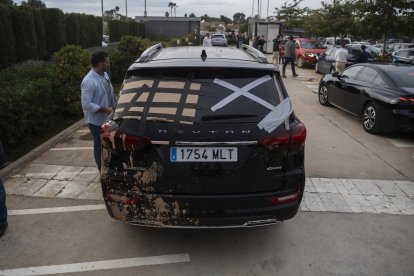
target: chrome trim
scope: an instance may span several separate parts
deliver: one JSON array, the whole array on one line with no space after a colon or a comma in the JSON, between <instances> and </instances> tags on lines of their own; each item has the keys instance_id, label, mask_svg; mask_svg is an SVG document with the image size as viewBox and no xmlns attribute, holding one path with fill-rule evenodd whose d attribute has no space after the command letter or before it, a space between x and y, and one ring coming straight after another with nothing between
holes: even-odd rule
<instances>
[{"instance_id":1,"label":"chrome trim","mask_svg":"<svg viewBox=\"0 0 414 276\"><path fill-rule=\"evenodd\" d=\"M255 145L259 143L256 141L241 141L223 142L198 142L180 141L176 141L175 144L178 145Z\"/></svg>"},{"instance_id":2,"label":"chrome trim","mask_svg":"<svg viewBox=\"0 0 414 276\"><path fill-rule=\"evenodd\" d=\"M160 145L169 145L169 141L151 141L151 144Z\"/></svg>"},{"instance_id":3,"label":"chrome trim","mask_svg":"<svg viewBox=\"0 0 414 276\"><path fill-rule=\"evenodd\" d=\"M158 222L154 222L152 225L151 222L136 220L130 221L126 221L126 223L131 225L148 227L155 228L166 228L189 229L216 229L239 228L250 228L257 227L274 225L282 223L283 222L275 219L264 219L266 220L249 221L243 224L239 225L217 226L184 226L166 225L162 225L164 224Z\"/></svg>"}]
</instances>

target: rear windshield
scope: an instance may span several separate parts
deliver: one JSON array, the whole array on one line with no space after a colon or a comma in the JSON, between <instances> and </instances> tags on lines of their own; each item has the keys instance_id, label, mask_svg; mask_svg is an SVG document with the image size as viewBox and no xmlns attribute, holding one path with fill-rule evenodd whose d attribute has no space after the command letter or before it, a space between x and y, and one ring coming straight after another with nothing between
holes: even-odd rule
<instances>
[{"instance_id":1,"label":"rear windshield","mask_svg":"<svg viewBox=\"0 0 414 276\"><path fill-rule=\"evenodd\" d=\"M174 122L191 124L206 121L220 119L220 121L255 122L268 114L271 108L277 106L284 98L281 88L273 72L267 71L234 69L236 70L206 68L186 69L175 69L155 69L139 70L129 73L124 83L114 116L115 120L125 118L141 120L144 116L147 121Z\"/></svg>"},{"instance_id":2,"label":"rear windshield","mask_svg":"<svg viewBox=\"0 0 414 276\"><path fill-rule=\"evenodd\" d=\"M211 37L216 38L224 38L224 35L214 35Z\"/></svg>"},{"instance_id":3,"label":"rear windshield","mask_svg":"<svg viewBox=\"0 0 414 276\"><path fill-rule=\"evenodd\" d=\"M403 70L392 71L388 72L389 75L394 82L400 87L410 88L414 88L414 67L405 67L400 69L402 69Z\"/></svg>"}]
</instances>

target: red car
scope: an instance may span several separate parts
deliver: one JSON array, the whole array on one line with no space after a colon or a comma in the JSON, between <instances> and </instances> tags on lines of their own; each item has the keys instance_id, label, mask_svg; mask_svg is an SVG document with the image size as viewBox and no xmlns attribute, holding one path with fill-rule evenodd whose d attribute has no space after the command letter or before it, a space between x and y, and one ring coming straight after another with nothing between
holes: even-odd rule
<instances>
[{"instance_id":1,"label":"red car","mask_svg":"<svg viewBox=\"0 0 414 276\"><path fill-rule=\"evenodd\" d=\"M317 56L319 55L326 50L319 41L305 38L297 38L296 40L295 38L296 52L295 50L297 65L300 69L306 65L315 65L317 61Z\"/></svg>"}]
</instances>

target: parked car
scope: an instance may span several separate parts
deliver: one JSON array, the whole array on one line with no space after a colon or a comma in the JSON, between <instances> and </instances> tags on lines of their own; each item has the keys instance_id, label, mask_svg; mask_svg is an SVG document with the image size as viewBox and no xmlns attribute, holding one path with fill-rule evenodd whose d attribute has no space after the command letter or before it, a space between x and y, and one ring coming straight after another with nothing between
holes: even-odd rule
<instances>
[{"instance_id":1,"label":"parked car","mask_svg":"<svg viewBox=\"0 0 414 276\"><path fill-rule=\"evenodd\" d=\"M366 50L372 57L376 57L381 55L381 49L379 49L373 46L374 45L366 44L356 43L353 43L345 45L349 48L357 49L357 50L361 51L361 46L364 45Z\"/></svg>"},{"instance_id":2,"label":"parked car","mask_svg":"<svg viewBox=\"0 0 414 276\"><path fill-rule=\"evenodd\" d=\"M326 50L319 42L320 41L303 38L299 38L295 40L296 51L295 49L295 52L297 65L300 69L306 65L315 65L317 61L317 56Z\"/></svg>"},{"instance_id":3,"label":"parked car","mask_svg":"<svg viewBox=\"0 0 414 276\"><path fill-rule=\"evenodd\" d=\"M333 47L328 49L323 53L317 57L317 62L315 66L315 72L318 73L329 74L335 72L335 54L339 47ZM348 52L346 68L354 64L357 60L360 50L357 49L352 47L347 46L344 48L346 48ZM375 59L368 53L370 55L369 62L373 62Z\"/></svg>"},{"instance_id":4,"label":"parked car","mask_svg":"<svg viewBox=\"0 0 414 276\"><path fill-rule=\"evenodd\" d=\"M306 128L295 115L279 71L261 52L244 44L241 49L222 49L199 47L180 47L164 48L159 44L146 50L138 60L129 67L113 117L101 127L101 134L103 146L101 180L104 200L109 214L114 218L131 224L160 227L243 227L267 225L295 217L302 199L305 182L304 157L304 145L306 137Z\"/></svg>"},{"instance_id":5,"label":"parked car","mask_svg":"<svg viewBox=\"0 0 414 276\"><path fill-rule=\"evenodd\" d=\"M390 55L394 52L399 50L411 48L414 48L414 43L392 43L394 44L389 44L385 49L387 54Z\"/></svg>"},{"instance_id":6,"label":"parked car","mask_svg":"<svg viewBox=\"0 0 414 276\"><path fill-rule=\"evenodd\" d=\"M227 47L228 43L225 34L219 33L214 33L212 36L212 45L215 46L222 46Z\"/></svg>"},{"instance_id":7,"label":"parked car","mask_svg":"<svg viewBox=\"0 0 414 276\"><path fill-rule=\"evenodd\" d=\"M341 45L342 43L349 44L352 42L350 38L344 38L336 37L336 39L335 41L335 37L328 37L324 39L322 43L322 46L326 48L329 48L333 46Z\"/></svg>"},{"instance_id":8,"label":"parked car","mask_svg":"<svg viewBox=\"0 0 414 276\"><path fill-rule=\"evenodd\" d=\"M407 48L409 49L405 49L397 51L392 54L392 57L393 63L401 63L414 64L414 48Z\"/></svg>"},{"instance_id":9,"label":"parked car","mask_svg":"<svg viewBox=\"0 0 414 276\"><path fill-rule=\"evenodd\" d=\"M336 106L362 119L363 128L370 133L380 133L384 131L403 130L414 130L414 66L398 64L372 64L365 63L353 65L340 74L337 73L324 75L319 84L318 96L320 104L325 106L332 105Z\"/></svg>"}]
</instances>

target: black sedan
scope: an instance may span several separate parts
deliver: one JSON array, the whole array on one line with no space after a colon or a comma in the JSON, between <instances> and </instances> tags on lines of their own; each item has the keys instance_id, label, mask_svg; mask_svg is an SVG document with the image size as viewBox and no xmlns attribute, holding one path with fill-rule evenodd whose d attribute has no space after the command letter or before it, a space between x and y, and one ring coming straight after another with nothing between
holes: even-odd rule
<instances>
[{"instance_id":1,"label":"black sedan","mask_svg":"<svg viewBox=\"0 0 414 276\"><path fill-rule=\"evenodd\" d=\"M317 57L317 62L315 66L315 72L318 73L329 74L335 72L335 55L336 51L340 49L339 47L332 47L328 49L323 53ZM356 63L360 50L347 45L345 48L346 48L348 52L347 61L347 67L352 65ZM374 58L369 54L370 58L367 60L370 62L374 61Z\"/></svg>"},{"instance_id":2,"label":"black sedan","mask_svg":"<svg viewBox=\"0 0 414 276\"><path fill-rule=\"evenodd\" d=\"M362 119L362 125L367 132L376 134L384 131L401 130L414 130L414 66L399 64L369 64L366 63L353 65L340 74L336 73L325 75L321 80L319 85L318 96L320 104L325 106L334 105Z\"/></svg>"}]
</instances>

